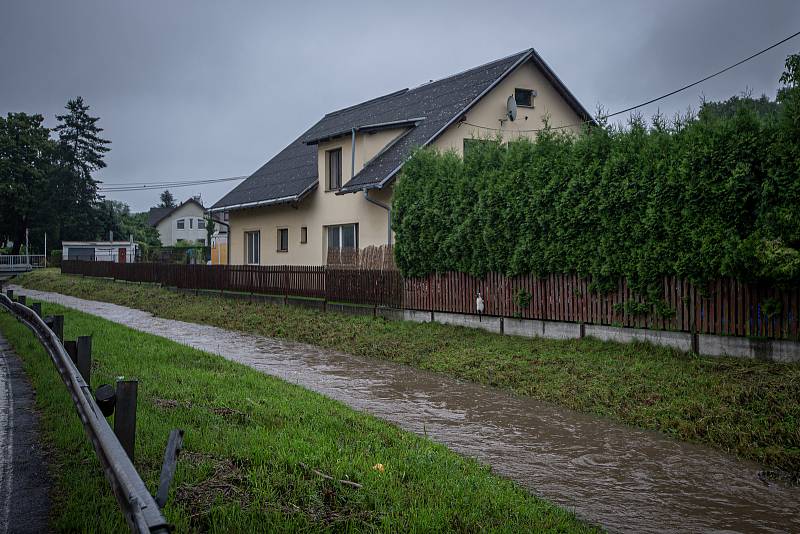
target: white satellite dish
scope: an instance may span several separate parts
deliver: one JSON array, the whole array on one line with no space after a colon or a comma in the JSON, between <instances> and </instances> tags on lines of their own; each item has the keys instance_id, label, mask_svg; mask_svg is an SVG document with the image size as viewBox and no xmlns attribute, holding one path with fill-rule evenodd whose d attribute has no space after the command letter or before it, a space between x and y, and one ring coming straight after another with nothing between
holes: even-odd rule
<instances>
[{"instance_id":1,"label":"white satellite dish","mask_svg":"<svg viewBox=\"0 0 800 534\"><path fill-rule=\"evenodd\" d=\"M507 116L510 121L515 121L517 114L517 106L515 97L516 96L512 95L507 98Z\"/></svg>"}]
</instances>

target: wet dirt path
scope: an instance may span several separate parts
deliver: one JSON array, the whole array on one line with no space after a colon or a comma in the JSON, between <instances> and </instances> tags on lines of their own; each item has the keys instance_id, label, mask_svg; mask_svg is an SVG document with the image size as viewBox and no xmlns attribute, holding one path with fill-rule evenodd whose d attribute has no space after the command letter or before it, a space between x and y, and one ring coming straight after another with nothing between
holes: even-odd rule
<instances>
[{"instance_id":1,"label":"wet dirt path","mask_svg":"<svg viewBox=\"0 0 800 534\"><path fill-rule=\"evenodd\" d=\"M658 433L640 430L486 387L375 359L363 358L307 345L155 317L145 312L111 304L15 287L17 293L57 303L216 354L321 393L437 441L464 455L472 456L551 502L573 510L580 516L613 531L640 532L775 532L800 531L800 488L790 488L777 484L766 485L756 477L760 467L704 447L676 441Z\"/></svg>"}]
</instances>

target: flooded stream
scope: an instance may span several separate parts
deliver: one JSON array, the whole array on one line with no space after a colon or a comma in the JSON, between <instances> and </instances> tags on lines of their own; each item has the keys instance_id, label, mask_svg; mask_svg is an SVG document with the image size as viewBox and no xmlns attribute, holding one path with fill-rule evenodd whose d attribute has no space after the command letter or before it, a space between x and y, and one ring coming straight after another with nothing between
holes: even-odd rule
<instances>
[{"instance_id":1,"label":"flooded stream","mask_svg":"<svg viewBox=\"0 0 800 534\"><path fill-rule=\"evenodd\" d=\"M757 477L759 465L741 461L708 448L679 442L657 433L639 430L485 387L375 359L363 358L298 343L239 333L212 327L153 317L148 313L116 305L14 287L18 294L53 302L216 354L323 394L442 443L456 451L490 465L495 471L516 481L534 493L612 531L641 532L800 532L800 488L788 488L778 484L765 485Z\"/></svg>"}]
</instances>

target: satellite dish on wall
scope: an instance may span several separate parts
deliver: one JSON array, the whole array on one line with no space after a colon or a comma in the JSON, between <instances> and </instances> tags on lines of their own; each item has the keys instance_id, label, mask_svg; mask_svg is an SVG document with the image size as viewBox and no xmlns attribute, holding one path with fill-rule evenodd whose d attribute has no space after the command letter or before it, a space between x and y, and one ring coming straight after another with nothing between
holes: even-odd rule
<instances>
[{"instance_id":1,"label":"satellite dish on wall","mask_svg":"<svg viewBox=\"0 0 800 534\"><path fill-rule=\"evenodd\" d=\"M515 97L516 96L512 95L507 98L507 116L510 121L515 121L517 114L517 106Z\"/></svg>"}]
</instances>

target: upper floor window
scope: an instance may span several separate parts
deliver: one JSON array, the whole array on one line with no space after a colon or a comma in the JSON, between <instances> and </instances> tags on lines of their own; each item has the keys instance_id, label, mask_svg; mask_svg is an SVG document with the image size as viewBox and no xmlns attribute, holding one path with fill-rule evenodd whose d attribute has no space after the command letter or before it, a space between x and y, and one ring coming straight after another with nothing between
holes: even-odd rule
<instances>
[{"instance_id":1,"label":"upper floor window","mask_svg":"<svg viewBox=\"0 0 800 534\"><path fill-rule=\"evenodd\" d=\"M279 228L277 231L277 252L288 252L288 228Z\"/></svg>"},{"instance_id":2,"label":"upper floor window","mask_svg":"<svg viewBox=\"0 0 800 534\"><path fill-rule=\"evenodd\" d=\"M530 108L534 107L534 98L537 94L535 90L518 88L515 88L515 99L517 106L526 107Z\"/></svg>"},{"instance_id":3,"label":"upper floor window","mask_svg":"<svg viewBox=\"0 0 800 534\"><path fill-rule=\"evenodd\" d=\"M327 190L337 190L341 188L342 168L342 159L341 161L342 152L341 148L326 151L326 166Z\"/></svg>"},{"instance_id":4,"label":"upper floor window","mask_svg":"<svg viewBox=\"0 0 800 534\"><path fill-rule=\"evenodd\" d=\"M197 228L200 229L204 229L206 228L206 224L205 219L201 219L203 218L199 219L198 220Z\"/></svg>"},{"instance_id":5,"label":"upper floor window","mask_svg":"<svg viewBox=\"0 0 800 534\"><path fill-rule=\"evenodd\" d=\"M177 229L185 229L185 220L183 219L178 219L176 225L177 223Z\"/></svg>"},{"instance_id":6,"label":"upper floor window","mask_svg":"<svg viewBox=\"0 0 800 534\"><path fill-rule=\"evenodd\" d=\"M301 226L300 237L300 243L302 244L306 244L307 242L307 227L303 226L302 228Z\"/></svg>"}]
</instances>

